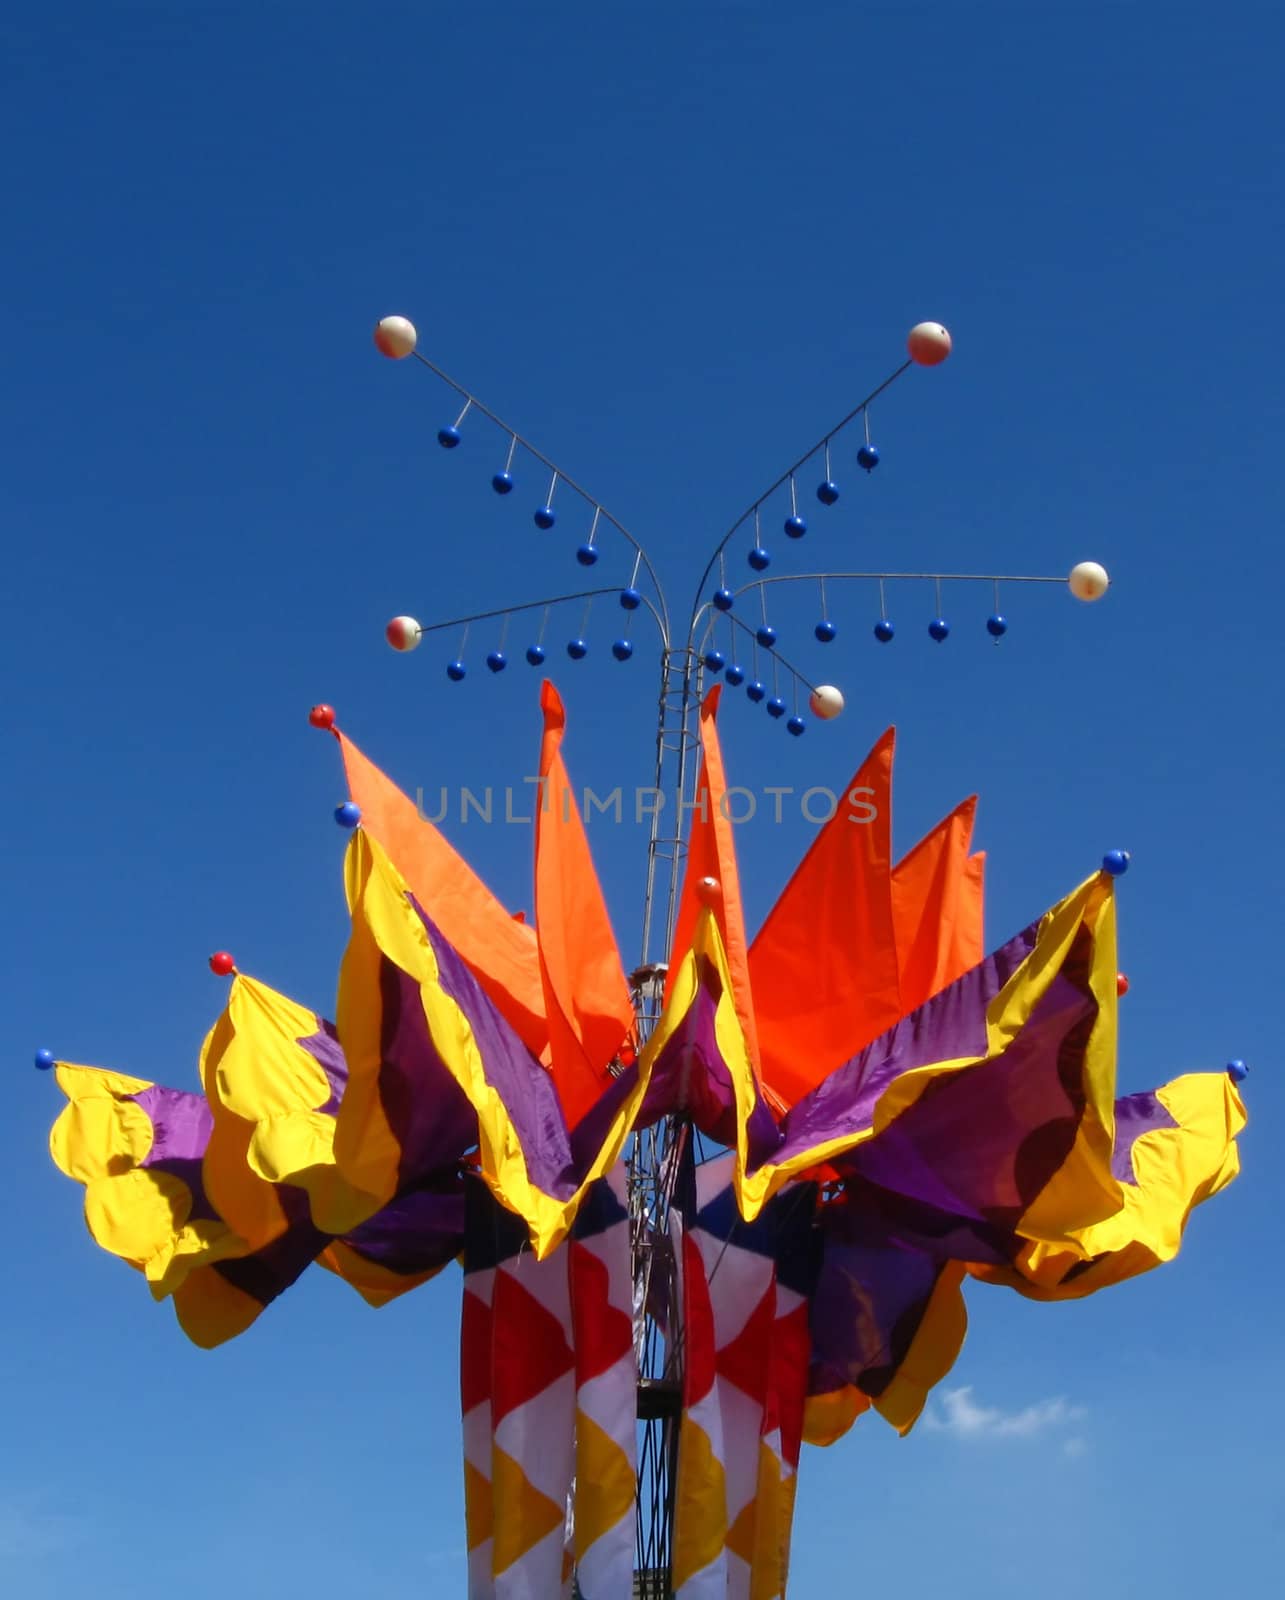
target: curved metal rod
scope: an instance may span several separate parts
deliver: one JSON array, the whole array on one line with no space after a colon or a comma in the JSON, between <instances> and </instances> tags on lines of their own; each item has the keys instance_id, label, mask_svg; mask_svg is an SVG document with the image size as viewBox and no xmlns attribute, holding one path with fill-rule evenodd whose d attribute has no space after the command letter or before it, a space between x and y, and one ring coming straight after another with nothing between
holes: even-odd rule
<instances>
[{"instance_id":1,"label":"curved metal rod","mask_svg":"<svg viewBox=\"0 0 1285 1600\"><path fill-rule=\"evenodd\" d=\"M779 476L747 509L730 528L713 552L702 575L693 601L689 641L694 637L697 617L705 587L714 566L730 541L751 516L815 454L826 447L853 420L867 410L871 403L915 363L908 359L892 373Z\"/></svg>"},{"instance_id":2,"label":"curved metal rod","mask_svg":"<svg viewBox=\"0 0 1285 1600\"><path fill-rule=\"evenodd\" d=\"M548 468L558 482L563 483L589 505L601 520L608 522L630 545L647 571L659 601L659 612L654 611L660 624L664 646L669 644L669 622L664 592L651 561L642 545L600 502L480 400L416 349L412 354L415 359L431 371L466 401L466 409L475 409L490 420L535 459Z\"/></svg>"},{"instance_id":3,"label":"curved metal rod","mask_svg":"<svg viewBox=\"0 0 1285 1600\"><path fill-rule=\"evenodd\" d=\"M421 626L421 635L456 627L460 627L497 617L507 617L523 612L583 600L589 600L605 595L617 595L620 591L616 585L521 603ZM663 644L665 639L665 629L661 614L647 595L641 594L641 603L651 614L658 628Z\"/></svg>"}]
</instances>

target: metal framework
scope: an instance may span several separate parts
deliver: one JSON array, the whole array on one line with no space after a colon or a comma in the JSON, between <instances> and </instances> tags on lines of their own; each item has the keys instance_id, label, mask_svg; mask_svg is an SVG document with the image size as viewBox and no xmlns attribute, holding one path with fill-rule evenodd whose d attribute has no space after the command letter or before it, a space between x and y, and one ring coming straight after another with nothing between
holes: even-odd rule
<instances>
[{"instance_id":1,"label":"metal framework","mask_svg":"<svg viewBox=\"0 0 1285 1600\"><path fill-rule=\"evenodd\" d=\"M835 440L859 417L869 446L869 406L915 363L903 363L771 483L732 524L710 555L681 628L673 629L664 590L643 544L564 470L428 358L412 350L415 358L464 401L455 422L437 435L445 447L458 442L460 426L472 412L486 417L508 440L504 471L492 481L500 493L519 450L541 464L551 475L542 514L562 487L591 510L590 547L605 525L625 540L634 554L629 588L595 587L422 626L423 634L541 609L615 593L629 598L629 609L647 609L658 628L660 673L655 740L655 789L664 798L653 812L647 852L639 965L631 980L640 1046L646 1043L662 1012L667 969L662 958L672 941L685 851L684 819L694 803L699 769L696 718L708 673L704 652L714 623L724 617L760 645L755 632L733 609L742 596L755 595L766 622L768 590L779 583L813 582L824 585L852 581L877 583L900 580L934 583L939 607L942 582L990 582L998 599L999 584L1065 583L1058 577L949 573L817 572L756 578L733 592L727 588L727 550L738 535L752 531L756 551L764 506L779 491L789 490L791 516L798 516L796 476L814 458L823 462L823 488L831 484L831 454ZM682 1406L683 1364L681 1315L669 1219L676 1192L702 1157L699 1135L685 1119L675 1116L632 1135L628 1152L635 1293L635 1344L638 1357L638 1474L635 1596L665 1600L671 1595L675 1481ZM784 669L796 689L816 687L773 646L769 649L774 675ZM732 595L732 605L715 606L708 588L717 568L722 598Z\"/></svg>"}]
</instances>

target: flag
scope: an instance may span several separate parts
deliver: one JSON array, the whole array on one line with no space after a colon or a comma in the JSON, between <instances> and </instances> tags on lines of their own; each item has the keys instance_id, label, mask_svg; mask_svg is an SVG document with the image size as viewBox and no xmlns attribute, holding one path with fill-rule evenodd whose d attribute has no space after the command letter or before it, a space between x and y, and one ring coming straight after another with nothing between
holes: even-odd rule
<instances>
[{"instance_id":1,"label":"flag","mask_svg":"<svg viewBox=\"0 0 1285 1600\"><path fill-rule=\"evenodd\" d=\"M361 811L363 829L384 848L420 905L430 909L437 924L491 1001L537 1059L547 1051L548 1035L534 929L508 911L432 823L423 816L420 807L392 783L346 736L335 729L342 753L350 795Z\"/></svg>"},{"instance_id":2,"label":"flag","mask_svg":"<svg viewBox=\"0 0 1285 1600\"><path fill-rule=\"evenodd\" d=\"M482 1175L500 1203L526 1220L538 1255L545 1256L567 1235L585 1186L613 1166L646 1089L645 1076L638 1070L610 1084L591 1113L569 1131L551 1075L523 1044L444 936L414 898L380 846L359 828L350 843L347 872L353 931L341 970L337 1022L348 1065L348 1084L336 1117L335 1160L350 1187L366 1195L369 1216L405 1187L414 1187L476 1146Z\"/></svg>"},{"instance_id":3,"label":"flag","mask_svg":"<svg viewBox=\"0 0 1285 1600\"><path fill-rule=\"evenodd\" d=\"M899 862L891 874L891 898L900 994L900 1015L911 1012L984 959L981 894L983 857L968 855L978 798L974 795L954 810Z\"/></svg>"},{"instance_id":4,"label":"flag","mask_svg":"<svg viewBox=\"0 0 1285 1600\"><path fill-rule=\"evenodd\" d=\"M761 1050L763 1078L788 1106L794 1104L865 1044L893 1025L902 1014L893 908L891 860L891 787L895 732L887 730L850 781L834 817L824 825L771 910L748 953Z\"/></svg>"},{"instance_id":5,"label":"flag","mask_svg":"<svg viewBox=\"0 0 1285 1600\"><path fill-rule=\"evenodd\" d=\"M566 716L553 684L544 682L541 694L544 728L539 761L540 799L535 816L535 912L540 970L550 1046L550 1067L568 1127L575 1127L594 1107L610 1083L609 1067L634 1020L633 1004L577 805L560 752Z\"/></svg>"},{"instance_id":6,"label":"flag","mask_svg":"<svg viewBox=\"0 0 1285 1600\"><path fill-rule=\"evenodd\" d=\"M709 905L717 922L725 956L730 995L755 1071L758 1063L758 1047L748 950L724 766L715 724L722 686L716 684L708 693L699 711L699 731L702 753L684 875L671 950L670 972L679 966L689 952L704 906Z\"/></svg>"},{"instance_id":7,"label":"flag","mask_svg":"<svg viewBox=\"0 0 1285 1600\"><path fill-rule=\"evenodd\" d=\"M731 1156L700 1165L680 1191L676 1224L681 1250L683 1400L675 1502L673 1585L678 1600L773 1600L785 1592L793 1495L807 1379L805 1307L813 1269L812 1228L815 1187L793 1184L754 1224L746 1223L737 1211Z\"/></svg>"},{"instance_id":8,"label":"flag","mask_svg":"<svg viewBox=\"0 0 1285 1600\"><path fill-rule=\"evenodd\" d=\"M466 1189L465 1291L461 1338L461 1384L465 1453L465 1488L470 1600L557 1600L571 1574L566 1539L568 1502L573 1482L576 1409L575 1364L567 1251L538 1261L518 1219L502 1210L486 1187L475 1178Z\"/></svg>"},{"instance_id":9,"label":"flag","mask_svg":"<svg viewBox=\"0 0 1285 1600\"><path fill-rule=\"evenodd\" d=\"M983 1281L1005 1284L1036 1300L1075 1299L1152 1269L1177 1256L1192 1209L1228 1185L1240 1170L1235 1140L1246 1124L1245 1107L1238 1091L1226 1073L1185 1074L1157 1090L1121 1097L1115 1101L1115 1139L1111 1167L1121 1187L1122 1205L1116 1213L1077 1232L1073 1251L1022 1240L1011 1264L971 1264L969 1271Z\"/></svg>"},{"instance_id":10,"label":"flag","mask_svg":"<svg viewBox=\"0 0 1285 1600\"><path fill-rule=\"evenodd\" d=\"M634 1339L633 1286L626 1168L620 1163L589 1189L577 1214L568 1254L576 1379L574 1534L578 1592L583 1600L608 1600L631 1593L635 1546L637 1389L638 1373Z\"/></svg>"}]
</instances>

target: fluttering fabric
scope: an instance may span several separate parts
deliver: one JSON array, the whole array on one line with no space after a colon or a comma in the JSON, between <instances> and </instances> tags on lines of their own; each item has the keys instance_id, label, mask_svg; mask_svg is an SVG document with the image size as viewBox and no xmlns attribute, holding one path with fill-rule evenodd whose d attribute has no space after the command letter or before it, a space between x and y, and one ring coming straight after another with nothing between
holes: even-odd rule
<instances>
[{"instance_id":1,"label":"fluttering fabric","mask_svg":"<svg viewBox=\"0 0 1285 1600\"><path fill-rule=\"evenodd\" d=\"M536 1600L561 1594L574 1566L583 1600L607 1600L631 1591L634 1549L636 1359L634 1346L628 1212L624 1168L619 1166L589 1187L567 1247L540 1261L521 1224L477 1178L468 1181L461 1352L461 1376L470 1600Z\"/></svg>"},{"instance_id":2,"label":"fluttering fabric","mask_svg":"<svg viewBox=\"0 0 1285 1600\"><path fill-rule=\"evenodd\" d=\"M532 926L514 916L396 786L336 730L361 823L349 842L344 871L351 927L333 1020L239 974L200 1055L202 1094L62 1062L56 1076L67 1101L49 1141L56 1164L84 1187L85 1218L97 1243L138 1270L197 1345L214 1346L242 1332L314 1262L381 1306L461 1259L464 1268L461 1377L470 1586L474 1600L544 1600L567 1592L573 1567L586 1600L627 1593L632 1571L636 1354L644 1284L634 1284L630 1235L647 1227L672 1245L681 1311L674 1378L683 1384L674 1584L686 1600L784 1596L800 1443L832 1444L867 1409L907 1432L965 1340L964 1283L1004 1285L1034 1300L1073 1299L1149 1270L1176 1255L1192 1210L1235 1177L1245 1106L1225 1074L1186 1074L1151 1092L1121 1094L1116 1081L1117 971L1114 879L1098 872L988 956L982 938L983 857L971 849L976 800L966 800L899 860L891 843L892 730L877 741L751 943L745 929L715 690L702 706L696 808L660 1018L639 1049L630 994L562 754L566 712L551 685L543 689ZM680 1181L670 1221L630 1215L622 1162L632 1135L669 1116L724 1152Z\"/></svg>"},{"instance_id":3,"label":"fluttering fabric","mask_svg":"<svg viewBox=\"0 0 1285 1600\"><path fill-rule=\"evenodd\" d=\"M127 1075L61 1063L56 1076L68 1102L51 1131L50 1150L59 1168L85 1185L85 1216L98 1244L144 1273L155 1299L172 1298L180 1324L196 1344L210 1348L240 1333L314 1261L345 1279L372 1304L381 1305L434 1276L458 1253L463 1230L463 1196L459 1175L449 1167L433 1181L399 1195L377 1218L338 1237L314 1225L308 1183L324 1188L318 1156L331 1142L323 1122L334 1109L308 1109L322 1094L306 1063L327 1083L322 1108L341 1099L347 1072L330 1023L250 978L239 975L201 1055L208 1096L158 1086ZM283 1173L281 1182L264 1177L250 1159L259 1134L280 1162L289 1149L303 1165ZM285 1126L295 1116L323 1118L304 1135ZM261 1099L255 1104L254 1076L261 1077Z\"/></svg>"},{"instance_id":4,"label":"fluttering fabric","mask_svg":"<svg viewBox=\"0 0 1285 1600\"><path fill-rule=\"evenodd\" d=\"M785 1594L795 1489L808 1375L808 1302L814 1276L811 1184L794 1184L749 1224L739 1215L732 1180L732 1158L728 1155L690 1170L680 1186L672 1222L683 1307L683 1401L676 1488L673 1585L679 1600L773 1600Z\"/></svg>"}]
</instances>

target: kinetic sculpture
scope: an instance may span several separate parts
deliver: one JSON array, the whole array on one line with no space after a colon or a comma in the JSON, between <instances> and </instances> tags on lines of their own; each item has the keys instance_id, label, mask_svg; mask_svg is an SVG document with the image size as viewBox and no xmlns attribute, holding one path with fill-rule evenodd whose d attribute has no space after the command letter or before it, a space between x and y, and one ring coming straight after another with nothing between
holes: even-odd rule
<instances>
[{"instance_id":1,"label":"kinetic sculpture","mask_svg":"<svg viewBox=\"0 0 1285 1600\"><path fill-rule=\"evenodd\" d=\"M1077 1298L1173 1258L1192 1207L1235 1177L1244 1063L1117 1099L1115 887L1129 856L1114 850L1085 882L988 957L982 934L983 858L970 852L975 800L966 801L899 861L891 842L892 730L878 739L752 942L742 915L729 788L716 731L722 680L783 718L782 676L796 685L790 732L803 733L798 686L822 721L844 708L838 689L808 683L780 656L766 610L761 515L771 494L788 492L787 537L805 534L794 481L799 462L743 518L763 621L741 624L720 545L717 590L695 605L686 642L672 643L664 600L642 549L597 504L578 561L593 566L604 522L634 546L633 574L618 596L627 615L648 607L663 640L658 775L693 818L688 840L665 836L654 813L641 967L626 978L562 752L566 718L556 689L543 683L533 925L508 912L434 826L317 706L310 719L339 742L349 795L335 819L351 833L344 870L351 925L332 1022L238 971L226 951L210 959L232 987L200 1056L201 1094L39 1056L69 1100L50 1136L56 1164L85 1187L85 1214L96 1242L140 1270L199 1346L236 1337L314 1261L379 1305L463 1263L461 1383L470 1597L783 1597L801 1443L832 1444L869 1408L906 1433L962 1347L967 1277L1045 1300ZM519 448L553 473L535 522L550 529L561 472L510 431L494 490L509 495ZM663 963L648 961L657 863L670 864ZM910 335L911 362L932 366L950 350L945 329L923 324ZM375 333L385 355L413 354L414 329L391 317ZM1105 592L1103 569L1085 562L1070 579L1081 599ZM403 651L432 631L402 616L387 635ZM463 413L437 436L451 450L480 402L466 394ZM829 462L834 431L823 442L822 506L839 499ZM937 574L932 638L946 639ZM573 662L588 652L583 624L567 646ZM507 666L502 637L486 658L494 674ZM857 461L876 466L865 401L866 436ZM462 645L447 669L455 682L468 670ZM997 605L986 626L997 640L1008 626ZM544 663L543 627L526 659ZM882 604L875 638L894 637ZM730 659L711 637L729 628ZM735 658L752 638L749 673Z\"/></svg>"}]
</instances>

